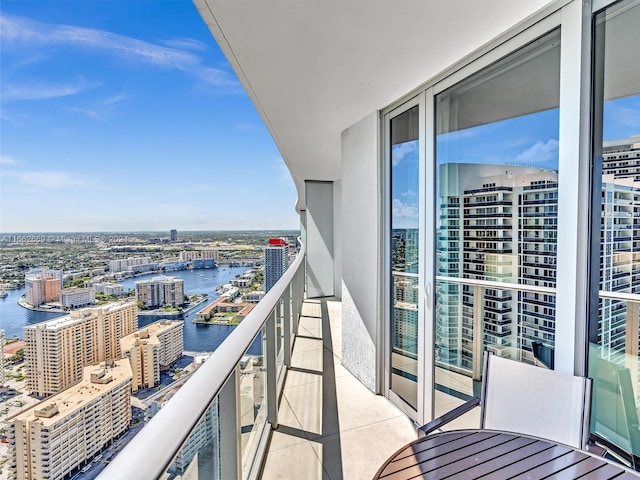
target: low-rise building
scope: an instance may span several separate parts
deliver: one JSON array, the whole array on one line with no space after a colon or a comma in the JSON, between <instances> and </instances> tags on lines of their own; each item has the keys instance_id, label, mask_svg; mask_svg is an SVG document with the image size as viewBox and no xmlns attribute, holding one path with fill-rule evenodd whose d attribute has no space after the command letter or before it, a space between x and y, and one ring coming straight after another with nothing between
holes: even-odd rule
<instances>
[{"instance_id":1,"label":"low-rise building","mask_svg":"<svg viewBox=\"0 0 640 480\"><path fill-rule=\"evenodd\" d=\"M127 430L131 421L130 389L132 376L129 362L124 359L96 366L85 367L81 382L46 400L8 419L7 435L11 451L8 464L9 478L17 480L38 479L61 479L78 470L89 460L109 443Z\"/></svg>"},{"instance_id":2,"label":"low-rise building","mask_svg":"<svg viewBox=\"0 0 640 480\"><path fill-rule=\"evenodd\" d=\"M95 283L94 287L97 294L111 295L116 297L121 295L123 291L123 287L121 284L113 283Z\"/></svg>"},{"instance_id":3,"label":"low-rise building","mask_svg":"<svg viewBox=\"0 0 640 480\"><path fill-rule=\"evenodd\" d=\"M218 250L186 250L180 252L180 260L186 261L203 260L207 259L214 260L214 262L218 262Z\"/></svg>"},{"instance_id":4,"label":"low-rise building","mask_svg":"<svg viewBox=\"0 0 640 480\"><path fill-rule=\"evenodd\" d=\"M230 298L223 295L196 313L196 321L202 323L207 323L212 321L218 323L240 323L256 305L247 303L238 303L232 302Z\"/></svg>"},{"instance_id":5,"label":"low-rise building","mask_svg":"<svg viewBox=\"0 0 640 480\"><path fill-rule=\"evenodd\" d=\"M113 260L109 261L109 270L113 273L126 271L130 271L132 267L151 264L151 257L129 257L131 258Z\"/></svg>"},{"instance_id":6,"label":"low-rise building","mask_svg":"<svg viewBox=\"0 0 640 480\"><path fill-rule=\"evenodd\" d=\"M247 303L255 304L259 303L262 299L264 297L265 293L264 291L255 291L251 292L248 292L245 297Z\"/></svg>"},{"instance_id":7,"label":"low-rise building","mask_svg":"<svg viewBox=\"0 0 640 480\"><path fill-rule=\"evenodd\" d=\"M92 287L83 288L79 287L73 287L60 290L60 303L63 308L72 309L94 305L95 303L95 289Z\"/></svg>"}]
</instances>

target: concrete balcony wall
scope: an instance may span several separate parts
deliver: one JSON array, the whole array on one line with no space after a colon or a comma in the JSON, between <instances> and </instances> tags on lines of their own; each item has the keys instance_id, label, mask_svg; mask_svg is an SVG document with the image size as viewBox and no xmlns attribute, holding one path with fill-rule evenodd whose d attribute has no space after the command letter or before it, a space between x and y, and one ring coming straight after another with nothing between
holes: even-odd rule
<instances>
[{"instance_id":1,"label":"concrete balcony wall","mask_svg":"<svg viewBox=\"0 0 640 480\"><path fill-rule=\"evenodd\" d=\"M379 333L381 294L379 284L382 254L380 226L382 215L379 208L381 191L378 163L379 153L379 117L375 111L342 133L342 209L341 213L342 221L342 354L343 365L368 388L376 393L380 391L379 359L380 337Z\"/></svg>"},{"instance_id":2,"label":"concrete balcony wall","mask_svg":"<svg viewBox=\"0 0 640 480\"><path fill-rule=\"evenodd\" d=\"M307 271L307 293L309 298L325 297L334 295L334 277L335 273L334 264L334 189L333 182L306 180L305 185L307 210L306 211Z\"/></svg>"}]
</instances>

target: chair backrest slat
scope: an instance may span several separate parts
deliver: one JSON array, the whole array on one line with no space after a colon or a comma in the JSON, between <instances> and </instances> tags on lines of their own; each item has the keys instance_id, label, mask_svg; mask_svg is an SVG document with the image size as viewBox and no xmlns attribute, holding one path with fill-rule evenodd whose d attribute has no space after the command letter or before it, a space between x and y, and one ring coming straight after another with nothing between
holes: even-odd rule
<instances>
[{"instance_id":1,"label":"chair backrest slat","mask_svg":"<svg viewBox=\"0 0 640 480\"><path fill-rule=\"evenodd\" d=\"M588 435L588 418L590 395L590 379L562 374L546 369L489 355L485 364L486 381L484 387L481 419L483 428L510 431L550 439L578 448L585 448Z\"/></svg>"}]
</instances>

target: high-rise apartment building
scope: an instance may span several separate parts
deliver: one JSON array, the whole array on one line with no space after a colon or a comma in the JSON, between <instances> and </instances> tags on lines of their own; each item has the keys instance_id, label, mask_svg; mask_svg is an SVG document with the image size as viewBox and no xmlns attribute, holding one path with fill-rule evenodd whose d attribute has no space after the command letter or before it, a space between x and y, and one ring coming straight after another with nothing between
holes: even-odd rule
<instances>
[{"instance_id":1,"label":"high-rise apartment building","mask_svg":"<svg viewBox=\"0 0 640 480\"><path fill-rule=\"evenodd\" d=\"M264 250L264 276L265 292L269 291L286 271L288 264L288 244L286 240L282 238L271 238Z\"/></svg>"},{"instance_id":2,"label":"high-rise apartment building","mask_svg":"<svg viewBox=\"0 0 640 480\"><path fill-rule=\"evenodd\" d=\"M170 241L172 242L176 242L178 239L178 233L176 229L172 229L171 231L170 229Z\"/></svg>"},{"instance_id":3,"label":"high-rise apartment building","mask_svg":"<svg viewBox=\"0 0 640 480\"><path fill-rule=\"evenodd\" d=\"M160 371L183 356L183 321L160 320L146 326L142 329L120 339L120 347L122 354L129 359L132 371L132 389L135 393L139 388L152 388L160 383Z\"/></svg>"},{"instance_id":4,"label":"high-rise apartment building","mask_svg":"<svg viewBox=\"0 0 640 480\"><path fill-rule=\"evenodd\" d=\"M68 478L69 474L81 469L83 465L115 438L127 430L131 421L130 389L131 385L131 368L126 358L116 361L84 368L81 382L34 406L17 414L8 420L7 436L10 443L9 478L19 480Z\"/></svg>"},{"instance_id":5,"label":"high-rise apartment building","mask_svg":"<svg viewBox=\"0 0 640 480\"><path fill-rule=\"evenodd\" d=\"M141 303L148 308L153 308L165 306L177 307L184 303L184 280L175 277L165 276L158 276L148 280L135 282L136 301Z\"/></svg>"},{"instance_id":6,"label":"high-rise apartment building","mask_svg":"<svg viewBox=\"0 0 640 480\"><path fill-rule=\"evenodd\" d=\"M68 315L25 327L24 331L25 373L27 390L39 396L54 395L82 379L82 370L84 366L96 364L103 361L122 358L119 339L137 330L136 306L134 302L127 302L77 310Z\"/></svg>"},{"instance_id":7,"label":"high-rise apartment building","mask_svg":"<svg viewBox=\"0 0 640 480\"><path fill-rule=\"evenodd\" d=\"M54 270L43 267L31 270L25 274L25 299L27 303L33 306L38 306L47 303L54 302L58 302L60 293L63 283L63 276L61 270Z\"/></svg>"}]
</instances>

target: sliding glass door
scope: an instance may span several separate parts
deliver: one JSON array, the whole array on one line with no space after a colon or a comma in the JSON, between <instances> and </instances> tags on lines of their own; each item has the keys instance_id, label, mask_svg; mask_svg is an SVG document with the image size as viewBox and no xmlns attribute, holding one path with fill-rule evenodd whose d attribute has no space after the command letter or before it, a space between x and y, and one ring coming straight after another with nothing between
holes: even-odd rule
<instances>
[{"instance_id":1,"label":"sliding glass door","mask_svg":"<svg viewBox=\"0 0 640 480\"><path fill-rule=\"evenodd\" d=\"M560 51L560 30L555 30L437 94L435 98L436 164L434 192L435 198L436 271L435 304L435 414L439 415L478 393L484 350L500 356L553 368L555 341L555 287L557 232Z\"/></svg>"},{"instance_id":2,"label":"sliding glass door","mask_svg":"<svg viewBox=\"0 0 640 480\"><path fill-rule=\"evenodd\" d=\"M387 151L385 169L387 173L389 193L388 218L388 229L390 273L388 289L390 309L387 328L387 384L389 396L414 419L420 418L424 380L422 373L424 359L423 352L424 317L421 296L421 244L422 240L420 196L423 155L421 108L418 98L389 113L387 117Z\"/></svg>"},{"instance_id":3,"label":"sliding glass door","mask_svg":"<svg viewBox=\"0 0 640 480\"><path fill-rule=\"evenodd\" d=\"M638 427L638 407L640 403L640 366L639 362L640 338L640 49L640 1L621 1L594 15L595 48L593 164L592 261L592 296L589 332L590 347L589 374L594 380L591 431L614 448L626 453L637 462L640 455L640 431Z\"/></svg>"}]
</instances>

